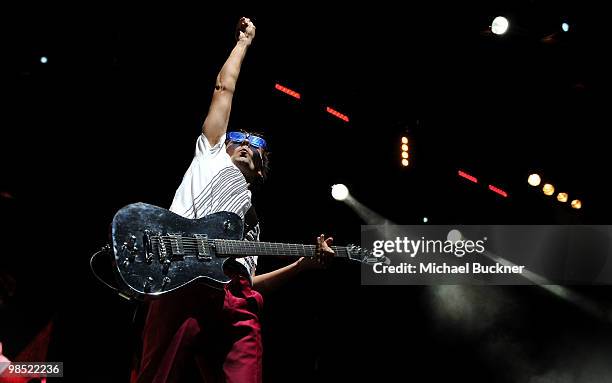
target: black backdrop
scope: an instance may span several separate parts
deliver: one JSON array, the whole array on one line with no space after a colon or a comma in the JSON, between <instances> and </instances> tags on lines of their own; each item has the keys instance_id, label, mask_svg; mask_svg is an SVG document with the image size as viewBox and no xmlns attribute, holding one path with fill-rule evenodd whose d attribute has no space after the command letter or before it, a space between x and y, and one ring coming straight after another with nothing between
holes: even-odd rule
<instances>
[{"instance_id":1,"label":"black backdrop","mask_svg":"<svg viewBox=\"0 0 612 383\"><path fill-rule=\"evenodd\" d=\"M329 185L343 181L359 201L391 221L418 225L426 215L431 223L512 224L606 223L609 204L605 190L608 64L605 58L606 32L599 20L600 6L546 0L462 5L423 2L406 7L370 6L329 11L324 5L283 6L272 12L255 9L217 11L168 5L135 9L115 4L86 8L28 8L8 11L4 43L3 96L0 186L12 196L0 199L3 246L1 265L17 279L17 294L3 308L0 341L11 358L52 318L56 324L49 357L64 361L67 374L83 381L125 380L138 333L131 323L134 306L117 298L95 281L88 267L89 255L107 240L109 222L117 209L136 200L167 207L192 157L195 141L208 107L215 76L232 47L234 24L243 13L255 20L258 35L244 63L229 125L266 132L272 148L271 178L256 200L265 240L308 243L321 232L333 235L339 245L359 241L361 220L350 208L329 198ZM331 381L340 376L357 380L415 380L424 373L431 381L454 378L481 381L589 381L609 375L610 325L537 287L360 287L358 266L335 263L330 270L303 275L267 298L264 319L266 381ZM577 212L529 189L525 181L530 171L539 171L584 201L584 209ZM510 192L507 200L456 177L461 168ZM484 32L497 13L509 16L512 30L501 38ZM407 132L411 140L411 167L399 167L399 138ZM576 287L581 293L606 307L608 287ZM303 93L301 102L274 90L276 82ZM352 118L347 124L323 112L328 104ZM284 264L282 260L261 260L262 272ZM568 34L558 32L563 18L572 25ZM551 44L541 39L557 32Z\"/></svg>"}]
</instances>

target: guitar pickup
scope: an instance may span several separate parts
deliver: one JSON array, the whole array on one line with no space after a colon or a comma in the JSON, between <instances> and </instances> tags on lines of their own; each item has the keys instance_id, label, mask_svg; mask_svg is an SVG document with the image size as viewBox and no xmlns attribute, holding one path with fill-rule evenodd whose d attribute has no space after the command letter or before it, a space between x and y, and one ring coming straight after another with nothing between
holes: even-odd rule
<instances>
[{"instance_id":1,"label":"guitar pickup","mask_svg":"<svg viewBox=\"0 0 612 383\"><path fill-rule=\"evenodd\" d=\"M208 261L213 260L209 250L208 240L208 236L205 234L194 234L195 239L197 244L197 256L198 260Z\"/></svg>"},{"instance_id":2,"label":"guitar pickup","mask_svg":"<svg viewBox=\"0 0 612 383\"><path fill-rule=\"evenodd\" d=\"M172 259L183 259L185 252L183 242L183 238L181 234L168 234L167 236L169 240L170 244L170 248Z\"/></svg>"}]
</instances>

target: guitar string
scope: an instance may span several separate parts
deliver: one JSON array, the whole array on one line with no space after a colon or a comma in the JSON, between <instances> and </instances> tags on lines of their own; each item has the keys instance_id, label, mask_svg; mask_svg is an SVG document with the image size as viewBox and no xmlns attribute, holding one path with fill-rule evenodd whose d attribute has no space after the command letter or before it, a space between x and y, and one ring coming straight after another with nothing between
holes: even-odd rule
<instances>
[{"instance_id":1,"label":"guitar string","mask_svg":"<svg viewBox=\"0 0 612 383\"><path fill-rule=\"evenodd\" d=\"M316 245L289 244L281 244L270 242L260 242L250 241L230 240L221 239L219 240L203 240L201 244L209 245L213 245L217 247L230 248L244 248L268 250L293 251L298 251L302 250L311 251L315 251ZM181 238L183 247L198 247L200 244L196 238ZM172 241L177 239L173 238L175 237L166 236L161 237L165 245L172 245ZM331 246L332 250L348 251L345 247L339 246ZM159 241L160 236L152 236L151 239ZM216 241L224 241L220 243Z\"/></svg>"},{"instance_id":2,"label":"guitar string","mask_svg":"<svg viewBox=\"0 0 612 383\"><path fill-rule=\"evenodd\" d=\"M280 248L284 250L291 249L296 249L313 250L317 247L315 245L293 244L286 244L270 242L249 241L241 240L215 239L205 239L201 240L191 237L183 237L179 238L184 245L193 246L198 246L200 242L207 245L224 246L238 246L243 247L264 248L271 247ZM162 236L161 238L164 242L177 240L177 238L169 236ZM348 251L347 247L341 246L331 246L332 250ZM151 238L159 241L160 237L158 236L152 236ZM223 241L220 243L217 241Z\"/></svg>"},{"instance_id":3,"label":"guitar string","mask_svg":"<svg viewBox=\"0 0 612 383\"><path fill-rule=\"evenodd\" d=\"M233 240L221 240L226 243L213 243L217 240L205 240L204 244L209 245L213 245L223 252L228 252L232 255L241 255L246 251L254 251L256 255L263 254L268 255L291 256L314 256L315 245L280 244L280 249L278 244L267 242L256 242ZM200 247L195 238L182 238L191 240L187 244L183 244L183 250L193 251L197 251ZM341 257L349 257L347 249L339 246L333 246L332 249L336 252L336 256ZM168 247L172 250L172 245L171 241L176 239L165 235L162 239L164 243L164 247ZM152 236L151 239L155 240L152 245L157 246L158 250L162 246L159 242L159 236ZM289 250L284 246L290 246Z\"/></svg>"},{"instance_id":4,"label":"guitar string","mask_svg":"<svg viewBox=\"0 0 612 383\"><path fill-rule=\"evenodd\" d=\"M217 253L232 255L243 255L247 256L252 255L267 255L290 256L314 256L314 249L309 252L302 252L295 250L281 250L246 248L247 249L231 248L222 248ZM196 253L199 252L199 247L195 246L183 246L183 250ZM162 247L157 243L153 245L157 251ZM169 243L164 246L172 251L172 247ZM336 256L340 257L344 257L344 254L340 253L336 253ZM251 254L243 254L246 252L250 252L254 252Z\"/></svg>"}]
</instances>

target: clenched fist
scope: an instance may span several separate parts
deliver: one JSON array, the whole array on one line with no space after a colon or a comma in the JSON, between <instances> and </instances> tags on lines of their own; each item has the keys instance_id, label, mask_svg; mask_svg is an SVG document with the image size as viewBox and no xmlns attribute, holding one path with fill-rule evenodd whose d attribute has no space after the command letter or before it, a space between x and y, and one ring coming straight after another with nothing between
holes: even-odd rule
<instances>
[{"instance_id":1,"label":"clenched fist","mask_svg":"<svg viewBox=\"0 0 612 383\"><path fill-rule=\"evenodd\" d=\"M250 45L252 41L255 36L256 28L252 21L248 18L242 17L239 21L236 28L236 37L237 41L243 41Z\"/></svg>"}]
</instances>

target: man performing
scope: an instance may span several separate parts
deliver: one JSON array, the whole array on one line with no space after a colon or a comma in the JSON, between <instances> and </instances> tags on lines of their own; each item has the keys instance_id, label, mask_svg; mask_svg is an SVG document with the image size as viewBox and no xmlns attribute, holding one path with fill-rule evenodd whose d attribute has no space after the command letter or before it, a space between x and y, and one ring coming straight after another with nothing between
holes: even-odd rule
<instances>
[{"instance_id":1,"label":"man performing","mask_svg":"<svg viewBox=\"0 0 612 383\"><path fill-rule=\"evenodd\" d=\"M261 293L272 290L300 271L318 267L325 264L333 254L330 246L333 240L322 235L317 238L317 256L314 260L302 258L287 266L266 274L256 275L257 257L253 256L228 260L226 272L232 279L222 292L203 286L191 286L178 294L151 302L143 332L143 350L138 371L132 376L135 382L262 382L262 347L259 317L263 302ZM245 221L245 240L259 240L260 229L251 200L251 187L265 180L268 166L267 145L263 137L246 132L227 132L232 100L243 59L255 36L255 25L247 18L241 18L237 28L237 42L218 75L209 110L196 144L196 153L174 197L170 210L185 217L195 219L220 211L229 211L237 214Z\"/></svg>"}]
</instances>

